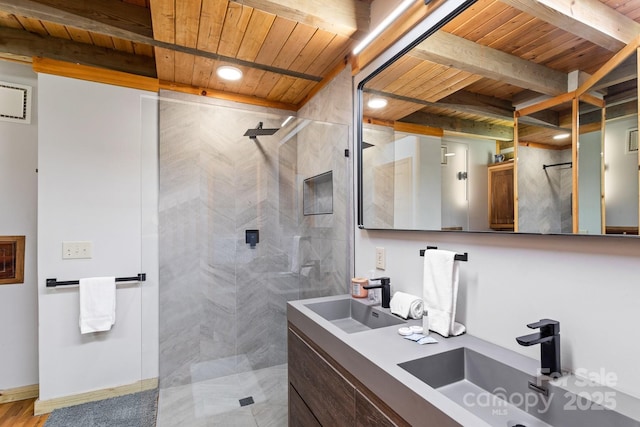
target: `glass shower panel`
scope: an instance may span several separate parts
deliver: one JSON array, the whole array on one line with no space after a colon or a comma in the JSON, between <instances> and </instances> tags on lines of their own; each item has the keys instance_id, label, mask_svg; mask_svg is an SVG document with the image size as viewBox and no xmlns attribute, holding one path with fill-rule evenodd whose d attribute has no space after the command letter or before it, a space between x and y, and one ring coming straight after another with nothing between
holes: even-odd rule
<instances>
[{"instance_id":1,"label":"glass shower panel","mask_svg":"<svg viewBox=\"0 0 640 427\"><path fill-rule=\"evenodd\" d=\"M348 143L348 127L293 118L288 121L286 112L250 107L238 109L236 104L166 92L162 92L159 111L160 150L159 231L160 275L159 310L160 395L158 426L265 425L287 425L286 301L308 296L344 293L348 279L348 160L343 155ZM333 170L333 214L304 217L302 195L304 179ZM258 230L258 241L254 246L246 242L246 230ZM265 135L257 128L276 130L272 135Z\"/></svg>"},{"instance_id":2,"label":"glass shower panel","mask_svg":"<svg viewBox=\"0 0 640 427\"><path fill-rule=\"evenodd\" d=\"M141 115L140 154L141 162L140 169L141 173L140 178L141 244L141 268L140 273L145 273L145 282L140 282L141 302L141 392L139 402L139 409L143 423L156 417L157 409L158 383L158 347L159 341L158 318L159 271L158 256L158 116L158 97L155 95L141 96Z\"/></svg>"}]
</instances>

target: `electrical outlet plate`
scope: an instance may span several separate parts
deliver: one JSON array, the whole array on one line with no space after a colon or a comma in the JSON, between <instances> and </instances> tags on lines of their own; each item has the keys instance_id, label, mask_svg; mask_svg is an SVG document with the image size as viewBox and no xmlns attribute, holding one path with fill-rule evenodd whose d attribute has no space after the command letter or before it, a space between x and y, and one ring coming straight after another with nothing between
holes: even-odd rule
<instances>
[{"instance_id":1,"label":"electrical outlet plate","mask_svg":"<svg viewBox=\"0 0 640 427\"><path fill-rule=\"evenodd\" d=\"M88 259L92 258L92 242L88 241L66 241L62 243L62 259Z\"/></svg>"},{"instance_id":2,"label":"electrical outlet plate","mask_svg":"<svg viewBox=\"0 0 640 427\"><path fill-rule=\"evenodd\" d=\"M382 270L386 269L385 268L385 249L382 247L376 247L375 256L376 256L375 260L376 268Z\"/></svg>"}]
</instances>

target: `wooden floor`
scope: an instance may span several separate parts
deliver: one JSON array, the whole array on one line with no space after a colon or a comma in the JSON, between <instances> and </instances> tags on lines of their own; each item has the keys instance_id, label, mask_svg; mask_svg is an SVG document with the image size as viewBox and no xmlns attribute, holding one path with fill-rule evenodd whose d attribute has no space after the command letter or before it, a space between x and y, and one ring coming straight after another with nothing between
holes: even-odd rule
<instances>
[{"instance_id":1,"label":"wooden floor","mask_svg":"<svg viewBox=\"0 0 640 427\"><path fill-rule=\"evenodd\" d=\"M49 414L38 416L33 415L35 399L29 399L2 404L0 404L0 427L43 427Z\"/></svg>"}]
</instances>

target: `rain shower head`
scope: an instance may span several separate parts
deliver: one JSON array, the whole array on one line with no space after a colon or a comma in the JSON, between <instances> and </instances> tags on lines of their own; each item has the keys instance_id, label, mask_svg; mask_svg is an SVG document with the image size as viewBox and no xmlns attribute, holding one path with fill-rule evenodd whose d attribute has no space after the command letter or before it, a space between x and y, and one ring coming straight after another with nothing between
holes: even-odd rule
<instances>
[{"instance_id":1,"label":"rain shower head","mask_svg":"<svg viewBox=\"0 0 640 427\"><path fill-rule=\"evenodd\" d=\"M256 139L257 136L270 135L272 135L276 133L279 129L280 128L266 128L268 129L263 128L263 122L259 122L259 123L255 129L248 129L243 136L249 136L250 139Z\"/></svg>"}]
</instances>

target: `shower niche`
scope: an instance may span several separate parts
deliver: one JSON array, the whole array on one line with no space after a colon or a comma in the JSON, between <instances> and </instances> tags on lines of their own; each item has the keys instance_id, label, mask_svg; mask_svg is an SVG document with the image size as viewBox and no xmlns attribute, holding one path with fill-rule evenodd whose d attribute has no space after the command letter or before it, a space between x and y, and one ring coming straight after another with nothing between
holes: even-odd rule
<instances>
[{"instance_id":1,"label":"shower niche","mask_svg":"<svg viewBox=\"0 0 640 427\"><path fill-rule=\"evenodd\" d=\"M305 216L310 215L329 214L333 214L333 175L332 170L324 173L305 179L303 183L303 213Z\"/></svg>"}]
</instances>

